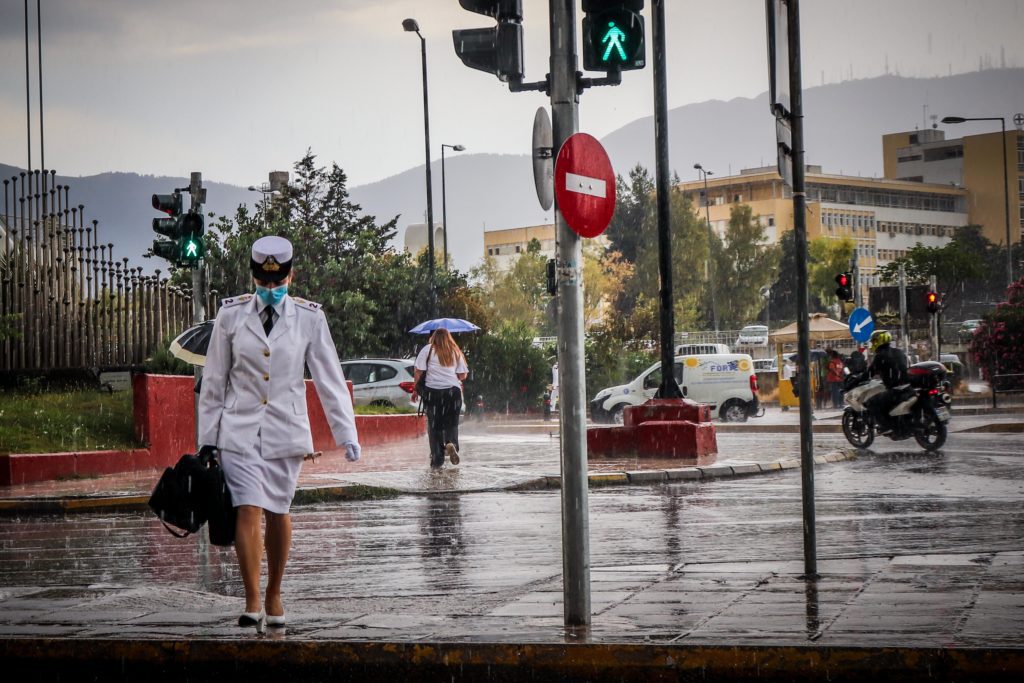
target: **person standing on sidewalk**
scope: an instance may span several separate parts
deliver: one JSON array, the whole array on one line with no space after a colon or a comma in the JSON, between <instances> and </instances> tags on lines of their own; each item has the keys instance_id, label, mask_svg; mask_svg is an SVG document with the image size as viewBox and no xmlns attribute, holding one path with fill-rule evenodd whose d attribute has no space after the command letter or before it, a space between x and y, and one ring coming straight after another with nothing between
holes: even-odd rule
<instances>
[{"instance_id":1,"label":"person standing on sidewalk","mask_svg":"<svg viewBox=\"0 0 1024 683\"><path fill-rule=\"evenodd\" d=\"M303 458L314 450L307 411L304 368L308 366L336 442L345 448L348 461L359 460L360 452L352 402L321 305L288 296L293 252L291 243L282 237L266 236L253 242L250 265L257 293L225 299L215 321L207 353L198 407L200 451L219 449L225 478L237 511L235 546L245 593L245 610L238 620L239 626L282 626L286 623L281 588L291 542L290 508ZM265 600L261 600L260 573L265 546L268 570ZM265 543L261 527L261 517L266 526Z\"/></svg>"},{"instance_id":2,"label":"person standing on sidewalk","mask_svg":"<svg viewBox=\"0 0 1024 683\"><path fill-rule=\"evenodd\" d=\"M845 365L842 356L834 349L831 348L827 350L829 357L827 373L827 383L830 391L831 401L833 409L842 409L842 393L844 378Z\"/></svg>"},{"instance_id":3,"label":"person standing on sidewalk","mask_svg":"<svg viewBox=\"0 0 1024 683\"><path fill-rule=\"evenodd\" d=\"M420 396L427 416L431 468L442 468L446 455L454 466L459 463L459 451L458 429L462 403L462 381L468 376L468 366L464 355L447 329L439 328L432 333L429 343L418 353L415 363L414 379L416 386L420 386L420 379L425 375L425 395Z\"/></svg>"}]
</instances>

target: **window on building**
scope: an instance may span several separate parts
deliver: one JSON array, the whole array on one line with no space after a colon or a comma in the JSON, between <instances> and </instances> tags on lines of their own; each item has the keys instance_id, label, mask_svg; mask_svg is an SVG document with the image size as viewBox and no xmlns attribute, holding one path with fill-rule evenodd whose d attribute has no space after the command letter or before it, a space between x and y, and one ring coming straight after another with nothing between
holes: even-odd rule
<instances>
[{"instance_id":1,"label":"window on building","mask_svg":"<svg viewBox=\"0 0 1024 683\"><path fill-rule=\"evenodd\" d=\"M520 245L516 245L515 249L517 254L521 253L521 247Z\"/></svg>"},{"instance_id":2,"label":"window on building","mask_svg":"<svg viewBox=\"0 0 1024 683\"><path fill-rule=\"evenodd\" d=\"M771 227L775 226L775 218L773 215L769 215L768 218L768 226Z\"/></svg>"},{"instance_id":3,"label":"window on building","mask_svg":"<svg viewBox=\"0 0 1024 683\"><path fill-rule=\"evenodd\" d=\"M493 248L488 248L488 255L492 256L494 255L494 251Z\"/></svg>"},{"instance_id":4,"label":"window on building","mask_svg":"<svg viewBox=\"0 0 1024 683\"><path fill-rule=\"evenodd\" d=\"M500 255L500 248L498 247L497 246L494 250L494 254L496 255Z\"/></svg>"}]
</instances>

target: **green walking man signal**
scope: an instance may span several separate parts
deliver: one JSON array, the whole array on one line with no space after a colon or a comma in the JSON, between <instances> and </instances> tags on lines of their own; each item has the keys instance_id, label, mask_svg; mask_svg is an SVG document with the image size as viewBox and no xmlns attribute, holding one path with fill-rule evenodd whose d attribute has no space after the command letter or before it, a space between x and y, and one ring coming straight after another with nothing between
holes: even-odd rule
<instances>
[{"instance_id":1,"label":"green walking man signal","mask_svg":"<svg viewBox=\"0 0 1024 683\"><path fill-rule=\"evenodd\" d=\"M631 70L645 68L645 36L644 21L640 13L644 4L642 0L585 0L583 4L584 15L582 32L584 69L591 71Z\"/></svg>"},{"instance_id":2,"label":"green walking man signal","mask_svg":"<svg viewBox=\"0 0 1024 683\"><path fill-rule=\"evenodd\" d=\"M607 43L607 47L602 56L601 61L608 62L613 49L616 50L620 60L624 62L627 58L626 52L622 45L622 41L627 38L626 34L618 28L614 21L610 21L608 25L609 27L601 39L601 43Z\"/></svg>"}]
</instances>

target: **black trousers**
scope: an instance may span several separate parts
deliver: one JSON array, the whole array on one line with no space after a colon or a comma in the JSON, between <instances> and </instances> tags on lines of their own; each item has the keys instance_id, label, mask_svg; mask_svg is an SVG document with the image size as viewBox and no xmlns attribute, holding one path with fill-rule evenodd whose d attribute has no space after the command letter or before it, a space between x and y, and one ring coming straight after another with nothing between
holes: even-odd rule
<instances>
[{"instance_id":1,"label":"black trousers","mask_svg":"<svg viewBox=\"0 0 1024 683\"><path fill-rule=\"evenodd\" d=\"M462 393L460 388L452 387L444 390L428 389L429 396L425 410L428 424L427 430L430 449L430 463L432 467L440 467L444 464L445 456L444 446L449 442L459 449L458 429L462 403Z\"/></svg>"}]
</instances>

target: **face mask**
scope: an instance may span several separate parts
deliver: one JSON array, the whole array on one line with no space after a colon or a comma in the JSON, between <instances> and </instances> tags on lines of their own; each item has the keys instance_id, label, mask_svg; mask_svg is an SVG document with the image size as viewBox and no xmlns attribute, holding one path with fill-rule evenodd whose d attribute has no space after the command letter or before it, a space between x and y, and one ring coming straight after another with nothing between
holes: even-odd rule
<instances>
[{"instance_id":1,"label":"face mask","mask_svg":"<svg viewBox=\"0 0 1024 683\"><path fill-rule=\"evenodd\" d=\"M265 305L274 306L278 305L286 295L288 291L288 285L284 284L273 288L269 288L258 285L256 287L256 293L261 302Z\"/></svg>"}]
</instances>

